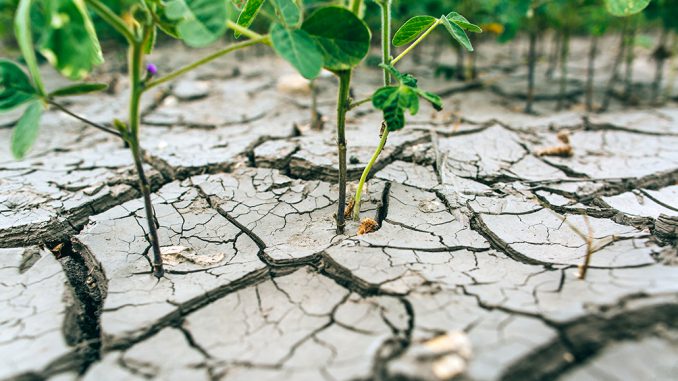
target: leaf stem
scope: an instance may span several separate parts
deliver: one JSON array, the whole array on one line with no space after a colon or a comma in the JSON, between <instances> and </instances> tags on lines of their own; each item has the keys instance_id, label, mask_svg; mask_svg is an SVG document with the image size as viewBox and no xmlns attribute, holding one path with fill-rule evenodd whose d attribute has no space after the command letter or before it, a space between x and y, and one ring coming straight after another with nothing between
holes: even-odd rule
<instances>
[{"instance_id":1,"label":"leaf stem","mask_svg":"<svg viewBox=\"0 0 678 381\"><path fill-rule=\"evenodd\" d=\"M377 148L363 172L358 186L355 199L353 214L354 212L353 219L357 221L359 220L360 216L361 194L368 177L373 167L381 153L387 141L388 136L389 132L388 128L384 128L383 133L382 131L380 142Z\"/></svg>"},{"instance_id":2,"label":"leaf stem","mask_svg":"<svg viewBox=\"0 0 678 381\"><path fill-rule=\"evenodd\" d=\"M441 19L439 19L433 24L407 48L389 63L392 65L394 65L407 55L409 53L429 35L436 27L442 23Z\"/></svg>"},{"instance_id":3,"label":"leaf stem","mask_svg":"<svg viewBox=\"0 0 678 381\"><path fill-rule=\"evenodd\" d=\"M267 35L233 44L221 50L183 67L165 76L156 79L145 84L144 91L148 90L163 83L174 79L198 67L208 63L214 60L234 51L258 44L259 43L267 43L269 39L269 35Z\"/></svg>"},{"instance_id":4,"label":"leaf stem","mask_svg":"<svg viewBox=\"0 0 678 381\"><path fill-rule=\"evenodd\" d=\"M39 71L31 30L31 26L30 9L32 1L30 0L21 0L18 5L16 12L15 25L15 31L21 52L25 60L33 81L40 95L45 97L46 91Z\"/></svg>"},{"instance_id":5,"label":"leaf stem","mask_svg":"<svg viewBox=\"0 0 678 381\"><path fill-rule=\"evenodd\" d=\"M351 110L362 105L363 104L370 102L372 100L372 96L365 98L358 101L352 102L349 106L349 110Z\"/></svg>"},{"instance_id":6,"label":"leaf stem","mask_svg":"<svg viewBox=\"0 0 678 381\"><path fill-rule=\"evenodd\" d=\"M339 161L339 186L338 209L336 216L337 227L336 234L344 234L345 224L346 189L347 175L346 152L346 141L345 134L346 114L348 110L350 92L351 70L337 72L339 80L339 86L337 104L337 142Z\"/></svg>"},{"instance_id":7,"label":"leaf stem","mask_svg":"<svg viewBox=\"0 0 678 381\"><path fill-rule=\"evenodd\" d=\"M55 107L66 114L72 117L93 127L105 132L116 136L122 139L122 135L117 131L87 119L81 116L76 114L60 104L51 100L47 100L47 103Z\"/></svg>"},{"instance_id":8,"label":"leaf stem","mask_svg":"<svg viewBox=\"0 0 678 381\"><path fill-rule=\"evenodd\" d=\"M86 0L87 3L92 6L95 12L117 31L124 36L128 43L132 44L136 39L133 32L129 29L125 22L105 5L98 0Z\"/></svg>"},{"instance_id":9,"label":"leaf stem","mask_svg":"<svg viewBox=\"0 0 678 381\"><path fill-rule=\"evenodd\" d=\"M260 34L255 32L248 28L246 28L228 19L227 23L227 27L251 39L256 39L261 38L264 36Z\"/></svg>"},{"instance_id":10,"label":"leaf stem","mask_svg":"<svg viewBox=\"0 0 678 381\"><path fill-rule=\"evenodd\" d=\"M391 58L391 0L384 0L378 3L381 8L382 23L381 27L382 33L382 64L386 65L390 64ZM384 86L388 86L390 83L390 75L387 69L383 69L383 76Z\"/></svg>"},{"instance_id":11,"label":"leaf stem","mask_svg":"<svg viewBox=\"0 0 678 381\"><path fill-rule=\"evenodd\" d=\"M350 9L354 14L358 15L360 11L362 4L362 0L352 0L350 5Z\"/></svg>"},{"instance_id":12,"label":"leaf stem","mask_svg":"<svg viewBox=\"0 0 678 381\"><path fill-rule=\"evenodd\" d=\"M359 220L361 205L361 197L364 185L371 170L380 155L387 140L389 132L387 125L383 122L380 142L377 148L363 172L356 192L353 213L353 220ZM395 64L395 60L391 62L391 0L384 0L379 3L382 14L382 62L385 66L390 63ZM385 87L390 84L390 76L388 71L384 66L383 70L384 74L383 78ZM423 36L424 37L429 34L432 29L430 27ZM361 101L357 103L369 101L372 98ZM419 43L415 42L413 45Z\"/></svg>"}]
</instances>

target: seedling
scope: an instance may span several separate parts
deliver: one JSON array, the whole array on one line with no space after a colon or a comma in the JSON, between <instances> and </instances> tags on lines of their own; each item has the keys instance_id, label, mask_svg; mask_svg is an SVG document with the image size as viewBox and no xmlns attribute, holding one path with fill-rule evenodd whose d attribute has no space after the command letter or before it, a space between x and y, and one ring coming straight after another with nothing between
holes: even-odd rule
<instances>
[{"instance_id":1,"label":"seedling","mask_svg":"<svg viewBox=\"0 0 678 381\"><path fill-rule=\"evenodd\" d=\"M458 13L452 12L439 18L428 16L415 16L403 24L393 37L393 45L397 47L411 44L396 57L391 60L390 53L390 0L379 2L382 9L382 46L383 60L382 65L384 80L384 87L377 89L370 99L375 108L382 110L385 126L380 132L380 141L374 153L363 172L356 192L353 213L354 220L358 221L360 217L361 198L364 185L372 169L385 145L390 132L399 130L405 127L405 112L415 115L419 109L419 98L426 100L438 111L442 109L442 100L436 95L418 88L417 80L412 75L399 72L394 66L416 47L441 24L459 44L469 51L474 50L465 30L477 33L482 32L481 28L471 23L464 17ZM352 107L365 103L365 101L357 101ZM391 84L392 80L397 82L396 86Z\"/></svg>"},{"instance_id":2,"label":"seedling","mask_svg":"<svg viewBox=\"0 0 678 381\"><path fill-rule=\"evenodd\" d=\"M597 4L594 4L584 9L586 17L585 24L590 35L590 45L588 57L588 63L586 89L586 97L585 101L586 107L589 112L593 111L593 90L595 71L595 62L598 52L598 41L604 34L611 19L605 9Z\"/></svg>"},{"instance_id":3,"label":"seedling","mask_svg":"<svg viewBox=\"0 0 678 381\"><path fill-rule=\"evenodd\" d=\"M339 193L336 217L338 234L344 234L344 213L346 202L346 188L347 172L345 127L349 101L349 94L352 71L364 58L368 53L371 36L370 30L358 15L363 1L353 0L349 8L337 6L324 6L314 11L308 18L304 18L300 2L292 0L247 0L238 20L238 25L247 26L253 22L259 12L266 7L266 13L274 16L270 31L272 45L276 53L291 64L302 76L310 80L316 78L323 68L335 74L339 81L339 88L337 98L337 146L339 162Z\"/></svg>"},{"instance_id":4,"label":"seedling","mask_svg":"<svg viewBox=\"0 0 678 381\"><path fill-rule=\"evenodd\" d=\"M656 103L661 101L661 90L663 79L664 67L666 62L671 56L671 52L669 44L669 39L678 29L678 23L675 16L678 12L678 2L670 0L657 0L651 4L646 13L648 19L660 21L661 31L659 41L653 53L653 58L656 64L654 80L652 84L652 88L651 101Z\"/></svg>"},{"instance_id":5,"label":"seedling","mask_svg":"<svg viewBox=\"0 0 678 381\"><path fill-rule=\"evenodd\" d=\"M650 4L650 0L605 0L605 5L606 9L611 15L624 18L620 46L610 79L607 88L601 111L606 110L609 106L613 85L618 78L618 69L625 53L626 55L626 71L624 84L626 101L628 101L631 94L632 67L634 59L634 49L637 21L634 15L644 10Z\"/></svg>"},{"instance_id":6,"label":"seedling","mask_svg":"<svg viewBox=\"0 0 678 381\"><path fill-rule=\"evenodd\" d=\"M270 44L270 38L253 32L246 27L229 21L229 5L221 0L131 0L113 5L124 13L118 14L100 0L44 0L46 19L45 24L34 30L31 25L31 15L35 8L32 0L20 0L15 17L15 28L17 40L28 69L30 77L14 62L0 59L0 113L22 105L27 106L13 132L11 144L14 156L19 159L25 156L37 137L42 113L47 107L53 107L93 127L122 139L131 151L143 198L148 228L148 237L153 253L153 274L158 278L163 276L164 272L157 231L156 220L150 197L151 187L144 171L139 133L140 127L140 99L145 92L231 52L261 43ZM126 121L115 119L109 126L95 123L67 109L59 100L65 96L85 95L105 90L107 85L82 82L49 92L42 81L35 52L36 48L63 75L73 80L82 80L95 67L103 62L101 48L90 17L90 11L94 12L124 38L128 47L129 109ZM202 47L217 41L229 28L249 38L245 41L236 43L166 75L158 78L158 68L151 64L145 65L145 58L153 49L158 30L193 47ZM33 32L41 32L38 44L34 45Z\"/></svg>"}]
</instances>

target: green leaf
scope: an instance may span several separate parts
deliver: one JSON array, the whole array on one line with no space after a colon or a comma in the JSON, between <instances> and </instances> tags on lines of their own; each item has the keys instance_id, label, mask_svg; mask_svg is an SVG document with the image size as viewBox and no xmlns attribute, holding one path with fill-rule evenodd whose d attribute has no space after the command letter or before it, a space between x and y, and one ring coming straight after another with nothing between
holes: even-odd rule
<instances>
[{"instance_id":1,"label":"green leaf","mask_svg":"<svg viewBox=\"0 0 678 381\"><path fill-rule=\"evenodd\" d=\"M440 111L443 109L442 100L438 95L433 93L422 90L417 88L415 91L417 95L428 101L433 106L435 110Z\"/></svg>"},{"instance_id":2,"label":"green leaf","mask_svg":"<svg viewBox=\"0 0 678 381\"><path fill-rule=\"evenodd\" d=\"M40 53L63 75L74 80L82 79L97 65L103 63L103 57L97 36L83 0L47 0L46 7L47 27L40 43Z\"/></svg>"},{"instance_id":3,"label":"green leaf","mask_svg":"<svg viewBox=\"0 0 678 381\"><path fill-rule=\"evenodd\" d=\"M307 79L311 79L318 76L323 66L323 57L322 53L317 46L314 40L306 31L297 29L288 29L277 23L272 26L270 33L274 50L283 58L295 67L300 74Z\"/></svg>"},{"instance_id":4,"label":"green leaf","mask_svg":"<svg viewBox=\"0 0 678 381\"><path fill-rule=\"evenodd\" d=\"M383 87L379 89L373 94L372 98L372 102L375 108L379 109L383 109L385 107L388 100L398 89L398 87L392 86L386 86L388 87Z\"/></svg>"},{"instance_id":5,"label":"green leaf","mask_svg":"<svg viewBox=\"0 0 678 381\"><path fill-rule=\"evenodd\" d=\"M469 51L473 51L473 48L469 39L467 35L463 29L455 23L451 22L445 15L441 17L443 24L451 35L456 40L464 47Z\"/></svg>"},{"instance_id":6,"label":"green leaf","mask_svg":"<svg viewBox=\"0 0 678 381\"><path fill-rule=\"evenodd\" d=\"M31 17L30 12L32 0L20 0L16 12L14 24L16 38L22 54L39 94L43 95L46 94L38 66L32 38L31 25Z\"/></svg>"},{"instance_id":7,"label":"green leaf","mask_svg":"<svg viewBox=\"0 0 678 381\"><path fill-rule=\"evenodd\" d=\"M70 96L79 95L106 90L108 87L108 85L103 83L81 83L61 88L50 93L49 96L50 97Z\"/></svg>"},{"instance_id":8,"label":"green leaf","mask_svg":"<svg viewBox=\"0 0 678 381\"><path fill-rule=\"evenodd\" d=\"M372 98L372 102L375 108L381 109L389 131L395 131L401 129L405 126L404 110L408 110L413 116L419 111L419 102L416 93L409 87L402 85L400 86L388 86L378 89L374 94Z\"/></svg>"},{"instance_id":9,"label":"green leaf","mask_svg":"<svg viewBox=\"0 0 678 381\"><path fill-rule=\"evenodd\" d=\"M273 5L280 20L284 25L288 26L297 26L301 20L301 11L295 0L271 0L272 5Z\"/></svg>"},{"instance_id":10,"label":"green leaf","mask_svg":"<svg viewBox=\"0 0 678 381\"><path fill-rule=\"evenodd\" d=\"M223 35L226 30L226 25L228 18L228 9L224 0L171 0L166 4L165 13L166 17L170 20L176 21L176 31L180 38L188 45L192 47L204 47L216 41Z\"/></svg>"},{"instance_id":11,"label":"green leaf","mask_svg":"<svg viewBox=\"0 0 678 381\"><path fill-rule=\"evenodd\" d=\"M398 106L404 110L408 110L411 115L416 115L419 110L419 99L416 92L413 88L406 86L401 86L399 90L399 100Z\"/></svg>"},{"instance_id":12,"label":"green leaf","mask_svg":"<svg viewBox=\"0 0 678 381\"><path fill-rule=\"evenodd\" d=\"M342 7L329 6L321 8L312 14L302 25L302 29L314 38L322 51L324 59L324 67L332 71L348 70L358 65L368 53L370 46L371 34L366 24L349 10Z\"/></svg>"},{"instance_id":13,"label":"green leaf","mask_svg":"<svg viewBox=\"0 0 678 381\"><path fill-rule=\"evenodd\" d=\"M379 64L379 67L386 69L397 81L406 86L413 87L417 88L417 79L409 74L404 74L397 70L394 66L385 64Z\"/></svg>"},{"instance_id":14,"label":"green leaf","mask_svg":"<svg viewBox=\"0 0 678 381\"><path fill-rule=\"evenodd\" d=\"M460 14L456 12L450 12L446 17L449 21L456 24L462 28L471 32L478 33L482 33L482 29L478 26L469 22L465 17Z\"/></svg>"},{"instance_id":15,"label":"green leaf","mask_svg":"<svg viewBox=\"0 0 678 381\"><path fill-rule=\"evenodd\" d=\"M417 80L409 74L404 74L400 72L391 65L383 65L379 65L386 69L401 84L398 86L387 86L379 89L372 95L372 102L375 108L381 109L389 131L395 131L401 129L405 126L405 111L407 110L411 115L415 115L419 110L419 97L420 97L431 103L436 110L440 111L442 108L442 101L440 97L435 94L422 90L417 87Z\"/></svg>"},{"instance_id":16,"label":"green leaf","mask_svg":"<svg viewBox=\"0 0 678 381\"><path fill-rule=\"evenodd\" d=\"M436 23L437 19L431 16L414 16L402 25L395 34L392 41L393 45L397 47L407 44L413 41L426 30Z\"/></svg>"},{"instance_id":17,"label":"green leaf","mask_svg":"<svg viewBox=\"0 0 678 381\"><path fill-rule=\"evenodd\" d=\"M32 99L38 95L37 90L32 86L29 78L19 66L13 62L4 59L0 59L0 111L5 111L11 109Z\"/></svg>"},{"instance_id":18,"label":"green leaf","mask_svg":"<svg viewBox=\"0 0 678 381\"><path fill-rule=\"evenodd\" d=\"M250 26L256 17L264 2L264 0L247 0L247 1L237 20L237 24L246 28ZM240 33L236 30L233 35L237 38L240 37Z\"/></svg>"},{"instance_id":19,"label":"green leaf","mask_svg":"<svg viewBox=\"0 0 678 381\"><path fill-rule=\"evenodd\" d=\"M373 103L374 107L383 111L383 116L389 130L390 131L395 131L403 128L405 124L404 111L402 107L400 107L399 92L400 87L392 86L379 88L373 95Z\"/></svg>"},{"instance_id":20,"label":"green leaf","mask_svg":"<svg viewBox=\"0 0 678 381\"><path fill-rule=\"evenodd\" d=\"M651 0L605 0L606 8L612 15L620 17L629 16L640 12L648 6Z\"/></svg>"},{"instance_id":21,"label":"green leaf","mask_svg":"<svg viewBox=\"0 0 678 381\"><path fill-rule=\"evenodd\" d=\"M19 120L12 134L11 149L13 156L17 159L23 158L36 140L39 129L39 123L42 112L42 106L40 101L35 101L29 105L22 116Z\"/></svg>"},{"instance_id":22,"label":"green leaf","mask_svg":"<svg viewBox=\"0 0 678 381\"><path fill-rule=\"evenodd\" d=\"M156 7L154 12L156 16L155 21L157 27L170 37L178 39L181 39L177 30L177 21L173 20L168 17L166 12L167 4L159 0Z\"/></svg>"}]
</instances>

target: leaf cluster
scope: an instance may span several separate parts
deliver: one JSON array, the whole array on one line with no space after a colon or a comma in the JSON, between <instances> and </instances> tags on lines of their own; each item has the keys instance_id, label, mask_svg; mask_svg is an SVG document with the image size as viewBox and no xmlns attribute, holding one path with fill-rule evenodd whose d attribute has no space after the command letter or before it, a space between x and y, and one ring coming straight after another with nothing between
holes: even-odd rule
<instances>
[{"instance_id":1,"label":"leaf cluster","mask_svg":"<svg viewBox=\"0 0 678 381\"><path fill-rule=\"evenodd\" d=\"M398 82L398 86L385 86L377 90L372 97L372 102L374 107L383 111L383 116L389 131L394 131L402 129L405 125L405 111L407 111L412 115L416 115L419 110L419 98L423 99L431 104L438 111L442 110L442 99L437 95L419 88L415 77L409 74L404 74L400 72L392 66L382 64L381 67L389 71L392 77Z\"/></svg>"},{"instance_id":2,"label":"leaf cluster","mask_svg":"<svg viewBox=\"0 0 678 381\"><path fill-rule=\"evenodd\" d=\"M452 37L465 48L469 51L474 51L469 38L465 31L477 33L481 33L482 29L478 26L470 22L463 16L456 12L451 12L446 15L436 18L428 15L412 17L401 26L395 34L392 41L394 46L402 46L412 42L429 29L438 25L443 25Z\"/></svg>"}]
</instances>

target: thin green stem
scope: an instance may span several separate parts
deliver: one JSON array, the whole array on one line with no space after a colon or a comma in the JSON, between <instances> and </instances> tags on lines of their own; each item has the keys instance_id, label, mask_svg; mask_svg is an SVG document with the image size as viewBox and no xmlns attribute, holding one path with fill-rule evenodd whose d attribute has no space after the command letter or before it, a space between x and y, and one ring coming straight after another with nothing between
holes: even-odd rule
<instances>
[{"instance_id":1,"label":"thin green stem","mask_svg":"<svg viewBox=\"0 0 678 381\"><path fill-rule=\"evenodd\" d=\"M337 234L344 234L345 222L346 190L347 174L346 153L347 145L345 135L346 114L348 110L350 92L351 70L337 72L339 79L339 86L337 104L337 142L339 161L339 186L338 209L336 217L337 225Z\"/></svg>"},{"instance_id":2,"label":"thin green stem","mask_svg":"<svg viewBox=\"0 0 678 381\"><path fill-rule=\"evenodd\" d=\"M379 3L381 7L382 17L382 62L385 66L390 63L395 65L395 60L391 62L391 0L385 0ZM354 220L359 220L361 205L361 197L364 185L373 166L381 153L386 142L389 132L385 123L382 128L380 143L363 172L356 192L353 213ZM390 84L390 77L388 71L384 67L384 85L387 86ZM433 30L430 28L424 33L423 38ZM416 40L413 44L419 44ZM365 102L372 98L368 99L360 102ZM432 28L438 24L436 22ZM412 46L408 49L412 50Z\"/></svg>"},{"instance_id":3,"label":"thin green stem","mask_svg":"<svg viewBox=\"0 0 678 381\"><path fill-rule=\"evenodd\" d=\"M129 143L139 180L139 186L143 196L146 217L149 230L149 240L152 248L153 256L153 275L160 279L164 274L163 262L160 250L159 241L157 230L155 213L152 205L151 196L151 186L145 174L143 167L143 161L141 149L139 142L140 112L140 99L143 93L142 71L144 46L146 41L150 36L150 28L144 26L143 36L142 41L137 41L132 44L129 49L129 71L131 88L129 114Z\"/></svg>"},{"instance_id":4,"label":"thin green stem","mask_svg":"<svg viewBox=\"0 0 678 381\"><path fill-rule=\"evenodd\" d=\"M248 40L233 44L221 50L183 67L167 75L158 78L145 84L144 91L148 90L156 86L174 79L186 73L225 55L234 51L255 45L259 43L266 43L270 38L266 35L255 39Z\"/></svg>"},{"instance_id":5,"label":"thin green stem","mask_svg":"<svg viewBox=\"0 0 678 381\"><path fill-rule=\"evenodd\" d=\"M87 3L93 8L96 13L117 31L124 36L128 43L132 44L136 39L133 32L130 30L125 22L105 5L98 0L86 0Z\"/></svg>"},{"instance_id":6,"label":"thin green stem","mask_svg":"<svg viewBox=\"0 0 678 381\"><path fill-rule=\"evenodd\" d=\"M358 15L360 11L362 4L363 1L361 0L352 0L350 5L350 9L354 14Z\"/></svg>"},{"instance_id":7,"label":"thin green stem","mask_svg":"<svg viewBox=\"0 0 678 381\"><path fill-rule=\"evenodd\" d=\"M71 111L62 105L56 102L51 100L47 100L47 103L55 107L66 114L86 124L105 132L113 135L117 137L122 138L120 132L87 119Z\"/></svg>"},{"instance_id":8,"label":"thin green stem","mask_svg":"<svg viewBox=\"0 0 678 381\"><path fill-rule=\"evenodd\" d=\"M25 0L19 2L16 12L15 33L19 42L20 49L26 63L32 79L40 95L44 96L47 94L40 74L34 47L31 26L30 10L32 1L30 0Z\"/></svg>"},{"instance_id":9,"label":"thin green stem","mask_svg":"<svg viewBox=\"0 0 678 381\"><path fill-rule=\"evenodd\" d=\"M352 102L349 106L349 110L351 110L364 104L372 101L372 96L365 98L358 101Z\"/></svg>"},{"instance_id":10,"label":"thin green stem","mask_svg":"<svg viewBox=\"0 0 678 381\"><path fill-rule=\"evenodd\" d=\"M251 39L256 39L261 38L264 36L240 25L228 19L227 23L227 27Z\"/></svg>"},{"instance_id":11,"label":"thin green stem","mask_svg":"<svg viewBox=\"0 0 678 381\"><path fill-rule=\"evenodd\" d=\"M442 21L439 19L430 27L406 49L390 62L391 65L394 65L407 55L409 53L429 35L437 26L441 24Z\"/></svg>"},{"instance_id":12,"label":"thin green stem","mask_svg":"<svg viewBox=\"0 0 678 381\"><path fill-rule=\"evenodd\" d=\"M368 177L373 167L381 153L387 141L389 130L385 127L382 133L379 145L371 158L367 166L363 172L360 180L356 194L355 199L353 214L353 219L357 221L359 220L360 216L361 194Z\"/></svg>"},{"instance_id":13,"label":"thin green stem","mask_svg":"<svg viewBox=\"0 0 678 381\"><path fill-rule=\"evenodd\" d=\"M382 63L386 65L390 64L391 56L391 0L385 0L379 3L381 8L382 23L381 27L382 33ZM390 74L387 69L383 69L383 76L384 86L388 86L390 83Z\"/></svg>"}]
</instances>

